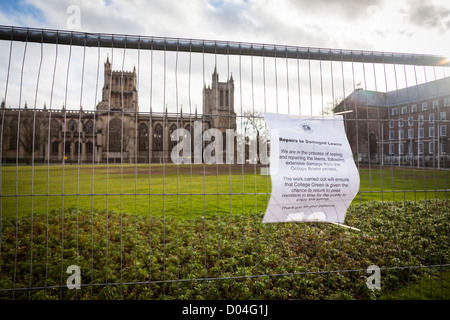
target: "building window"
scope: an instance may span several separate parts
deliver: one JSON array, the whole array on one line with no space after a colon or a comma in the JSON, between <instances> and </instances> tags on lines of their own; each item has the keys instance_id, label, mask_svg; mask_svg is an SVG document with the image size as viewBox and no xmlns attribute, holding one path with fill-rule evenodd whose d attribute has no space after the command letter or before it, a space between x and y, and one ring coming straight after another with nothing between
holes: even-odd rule
<instances>
[{"instance_id":1,"label":"building window","mask_svg":"<svg viewBox=\"0 0 450 320\"><path fill-rule=\"evenodd\" d=\"M427 102L423 102L425 103L422 103L422 111L427 111Z\"/></svg>"},{"instance_id":2,"label":"building window","mask_svg":"<svg viewBox=\"0 0 450 320\"><path fill-rule=\"evenodd\" d=\"M430 115L429 113L429 124L433 124L435 119L435 114L431 113Z\"/></svg>"},{"instance_id":3,"label":"building window","mask_svg":"<svg viewBox=\"0 0 450 320\"><path fill-rule=\"evenodd\" d=\"M398 130L398 138L400 139L404 139L404 130Z\"/></svg>"},{"instance_id":4,"label":"building window","mask_svg":"<svg viewBox=\"0 0 450 320\"><path fill-rule=\"evenodd\" d=\"M71 142L67 141L66 141L64 145L64 151L65 157L69 157L71 154Z\"/></svg>"},{"instance_id":5,"label":"building window","mask_svg":"<svg viewBox=\"0 0 450 320\"><path fill-rule=\"evenodd\" d=\"M441 121L445 121L446 119L446 112L440 112L440 119Z\"/></svg>"},{"instance_id":6,"label":"building window","mask_svg":"<svg viewBox=\"0 0 450 320\"><path fill-rule=\"evenodd\" d=\"M59 122L56 119L52 119L51 122L50 131L51 137L57 137L59 136L60 128Z\"/></svg>"},{"instance_id":7,"label":"building window","mask_svg":"<svg viewBox=\"0 0 450 320\"><path fill-rule=\"evenodd\" d=\"M434 137L434 133L435 133L434 127L429 127L429 137Z\"/></svg>"},{"instance_id":8,"label":"building window","mask_svg":"<svg viewBox=\"0 0 450 320\"><path fill-rule=\"evenodd\" d=\"M53 156L57 156L59 151L59 143L58 141L54 141L51 145L51 155Z\"/></svg>"},{"instance_id":9,"label":"building window","mask_svg":"<svg viewBox=\"0 0 450 320\"><path fill-rule=\"evenodd\" d=\"M157 151L162 151L163 149L163 129L162 125L158 123L155 127L154 132L154 150Z\"/></svg>"},{"instance_id":10,"label":"building window","mask_svg":"<svg viewBox=\"0 0 450 320\"><path fill-rule=\"evenodd\" d=\"M424 115L419 115L418 117L418 121L419 125L425 124L424 123Z\"/></svg>"},{"instance_id":11,"label":"building window","mask_svg":"<svg viewBox=\"0 0 450 320\"><path fill-rule=\"evenodd\" d=\"M389 144L389 154L392 154L390 155L394 154L394 144Z\"/></svg>"},{"instance_id":12,"label":"building window","mask_svg":"<svg viewBox=\"0 0 450 320\"><path fill-rule=\"evenodd\" d=\"M434 154L434 142L429 142L429 154Z\"/></svg>"},{"instance_id":13,"label":"building window","mask_svg":"<svg viewBox=\"0 0 450 320\"><path fill-rule=\"evenodd\" d=\"M176 124L172 124L169 130L169 133L170 137L171 137L173 132L178 129ZM171 150L176 146L178 142L177 140L173 141L172 140L171 138L170 144L170 150Z\"/></svg>"},{"instance_id":14,"label":"building window","mask_svg":"<svg viewBox=\"0 0 450 320\"><path fill-rule=\"evenodd\" d=\"M419 142L418 145L418 152L419 154L423 154L424 152L424 144L423 142Z\"/></svg>"},{"instance_id":15,"label":"building window","mask_svg":"<svg viewBox=\"0 0 450 320\"><path fill-rule=\"evenodd\" d=\"M399 143L398 148L398 153L399 155L403 155L404 153L404 145L403 143Z\"/></svg>"},{"instance_id":16,"label":"building window","mask_svg":"<svg viewBox=\"0 0 450 320\"><path fill-rule=\"evenodd\" d=\"M389 123L389 128L394 128L394 120L390 120Z\"/></svg>"},{"instance_id":17,"label":"building window","mask_svg":"<svg viewBox=\"0 0 450 320\"><path fill-rule=\"evenodd\" d=\"M392 116L396 116L398 111L397 108L393 108L392 111Z\"/></svg>"},{"instance_id":18,"label":"building window","mask_svg":"<svg viewBox=\"0 0 450 320\"><path fill-rule=\"evenodd\" d=\"M445 154L446 152L446 143L444 142L440 144L440 152L441 154Z\"/></svg>"},{"instance_id":19,"label":"building window","mask_svg":"<svg viewBox=\"0 0 450 320\"><path fill-rule=\"evenodd\" d=\"M401 119L398 119L398 125L399 127L403 127L404 123L404 119L403 118L399 118Z\"/></svg>"},{"instance_id":20,"label":"building window","mask_svg":"<svg viewBox=\"0 0 450 320\"><path fill-rule=\"evenodd\" d=\"M122 128L122 124L120 119L116 118L112 120L111 120L109 124L109 152L119 152L121 151L121 147L122 135L121 136Z\"/></svg>"},{"instance_id":21,"label":"building window","mask_svg":"<svg viewBox=\"0 0 450 320\"><path fill-rule=\"evenodd\" d=\"M93 125L93 121L91 120L89 120L85 123L84 128L85 135L90 136L92 136L94 131Z\"/></svg>"},{"instance_id":22,"label":"building window","mask_svg":"<svg viewBox=\"0 0 450 320\"><path fill-rule=\"evenodd\" d=\"M450 105L450 98L445 98L444 101L444 107L449 107Z\"/></svg>"},{"instance_id":23,"label":"building window","mask_svg":"<svg viewBox=\"0 0 450 320\"><path fill-rule=\"evenodd\" d=\"M413 121L414 123L413 118L413 117L408 117L408 126L413 126Z\"/></svg>"},{"instance_id":24,"label":"building window","mask_svg":"<svg viewBox=\"0 0 450 320\"><path fill-rule=\"evenodd\" d=\"M439 105L439 101L438 100L434 100L432 103L432 107L433 111L434 109L438 109Z\"/></svg>"},{"instance_id":25,"label":"building window","mask_svg":"<svg viewBox=\"0 0 450 320\"><path fill-rule=\"evenodd\" d=\"M74 144L74 154L77 155L80 153L81 149L81 142L79 141L75 141Z\"/></svg>"},{"instance_id":26,"label":"building window","mask_svg":"<svg viewBox=\"0 0 450 320\"><path fill-rule=\"evenodd\" d=\"M93 142L89 141L87 142L86 143L86 154L91 155L93 154Z\"/></svg>"},{"instance_id":27,"label":"building window","mask_svg":"<svg viewBox=\"0 0 450 320\"><path fill-rule=\"evenodd\" d=\"M402 106L401 109L401 114L403 115L407 113L407 106Z\"/></svg>"},{"instance_id":28,"label":"building window","mask_svg":"<svg viewBox=\"0 0 450 320\"><path fill-rule=\"evenodd\" d=\"M77 130L77 125L76 120L75 122L72 118L72 120L70 120L67 126L67 127L68 132L72 132L75 133L79 130Z\"/></svg>"},{"instance_id":29,"label":"building window","mask_svg":"<svg viewBox=\"0 0 450 320\"><path fill-rule=\"evenodd\" d=\"M139 126L138 131L138 139L139 139L138 143L139 147L139 151L147 151L148 149L149 142L148 127L145 123L141 123Z\"/></svg>"},{"instance_id":30,"label":"building window","mask_svg":"<svg viewBox=\"0 0 450 320\"><path fill-rule=\"evenodd\" d=\"M419 138L424 138L424 128L419 128L418 135Z\"/></svg>"},{"instance_id":31,"label":"building window","mask_svg":"<svg viewBox=\"0 0 450 320\"><path fill-rule=\"evenodd\" d=\"M222 108L224 101L224 93L222 89L220 92L220 105Z\"/></svg>"},{"instance_id":32,"label":"building window","mask_svg":"<svg viewBox=\"0 0 450 320\"><path fill-rule=\"evenodd\" d=\"M416 113L417 111L417 106L418 105L414 104L412 105L411 106L411 113Z\"/></svg>"},{"instance_id":33,"label":"building window","mask_svg":"<svg viewBox=\"0 0 450 320\"><path fill-rule=\"evenodd\" d=\"M440 128L440 136L446 136L446 125L441 125Z\"/></svg>"},{"instance_id":34,"label":"building window","mask_svg":"<svg viewBox=\"0 0 450 320\"><path fill-rule=\"evenodd\" d=\"M414 129L412 128L410 129L408 129L408 139L413 139L414 137Z\"/></svg>"},{"instance_id":35,"label":"building window","mask_svg":"<svg viewBox=\"0 0 450 320\"><path fill-rule=\"evenodd\" d=\"M394 131L389 131L389 138L390 140L394 140L395 136L394 138Z\"/></svg>"},{"instance_id":36,"label":"building window","mask_svg":"<svg viewBox=\"0 0 450 320\"><path fill-rule=\"evenodd\" d=\"M411 154L413 153L413 145L410 141L410 143L408 143L408 153Z\"/></svg>"}]
</instances>

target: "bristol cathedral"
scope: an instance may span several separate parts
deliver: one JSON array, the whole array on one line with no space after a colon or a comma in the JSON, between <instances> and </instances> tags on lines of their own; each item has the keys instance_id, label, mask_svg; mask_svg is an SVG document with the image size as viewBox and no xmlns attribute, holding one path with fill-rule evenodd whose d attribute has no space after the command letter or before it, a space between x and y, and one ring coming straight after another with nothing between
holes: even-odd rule
<instances>
[{"instance_id":1,"label":"bristol cathedral","mask_svg":"<svg viewBox=\"0 0 450 320\"><path fill-rule=\"evenodd\" d=\"M220 82L216 69L213 71L211 84L203 87L203 114L183 113L181 109L178 114L169 114L166 107L164 112L139 112L136 70L130 71L113 71L108 57L104 65L104 84L102 90L102 98L94 111L68 110L63 107L58 110L49 110L45 107L36 110L25 107L20 109L6 108L4 100L1 105L0 116L2 127L1 151L2 150L2 163L9 162L100 163L171 163L171 150L179 143L170 138L173 131L179 128L184 128L194 136L194 122L201 122L203 131L213 128L218 129L224 136L227 129L236 129L236 115L234 111L234 82L232 76L224 82Z\"/></svg>"}]
</instances>

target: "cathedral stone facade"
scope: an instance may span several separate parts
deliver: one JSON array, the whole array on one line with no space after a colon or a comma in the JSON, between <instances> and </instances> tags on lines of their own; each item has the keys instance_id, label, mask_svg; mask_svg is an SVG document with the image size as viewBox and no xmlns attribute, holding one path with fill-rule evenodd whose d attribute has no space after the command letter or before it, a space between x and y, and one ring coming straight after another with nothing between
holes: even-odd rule
<instances>
[{"instance_id":1,"label":"cathedral stone facade","mask_svg":"<svg viewBox=\"0 0 450 320\"><path fill-rule=\"evenodd\" d=\"M30 109L26 106L20 109L6 108L4 100L1 106L0 118L2 125L1 149L3 162L26 162L105 163L171 163L171 150L179 142L171 140L170 136L176 129L183 128L190 132L192 140L194 136L194 123L201 123L203 132L211 128L219 129L224 138L227 129L236 129L236 115L234 111L234 82L232 76L225 82L220 82L216 69L213 71L211 85L203 87L203 114L184 114L181 109L179 114L168 114L167 107L163 113L149 112L139 113L136 69L130 72L112 70L108 57L104 66L104 85L102 91L102 100L97 106L95 111L73 111L63 108L59 110L39 109Z\"/></svg>"}]
</instances>

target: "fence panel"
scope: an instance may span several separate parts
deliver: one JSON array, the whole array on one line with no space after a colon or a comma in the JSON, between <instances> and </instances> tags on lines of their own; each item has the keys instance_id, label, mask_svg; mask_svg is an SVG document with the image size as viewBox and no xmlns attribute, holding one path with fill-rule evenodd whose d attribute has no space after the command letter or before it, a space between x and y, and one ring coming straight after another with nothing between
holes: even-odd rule
<instances>
[{"instance_id":1,"label":"fence panel","mask_svg":"<svg viewBox=\"0 0 450 320\"><path fill-rule=\"evenodd\" d=\"M449 61L437 56L200 40L83 33L1 26L0 35L3 99L0 112L1 129L0 144L0 298L7 299L376 299L445 299L449 298L449 225L447 173L450 163L447 128L450 117ZM268 134L264 113L275 113L308 119L340 114L361 180L359 191L348 210L344 226L318 222L261 223L272 189L268 163L261 160L268 147L258 142Z\"/></svg>"}]
</instances>

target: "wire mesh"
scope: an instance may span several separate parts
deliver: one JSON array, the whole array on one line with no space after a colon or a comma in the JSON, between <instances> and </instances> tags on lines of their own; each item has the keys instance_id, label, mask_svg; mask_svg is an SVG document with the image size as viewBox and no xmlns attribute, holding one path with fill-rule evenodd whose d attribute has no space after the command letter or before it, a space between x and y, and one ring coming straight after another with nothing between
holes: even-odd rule
<instances>
[{"instance_id":1,"label":"wire mesh","mask_svg":"<svg viewBox=\"0 0 450 320\"><path fill-rule=\"evenodd\" d=\"M0 232L0 296L4 299L297 299L449 298L449 225L447 173L449 163L447 132L450 104L449 62L441 57L410 54L374 52L122 35L93 34L2 26L0 30L3 100L1 109ZM268 133L263 117L266 112L308 117L343 114L346 132L361 179L360 189L347 213L346 224L361 231L320 223L261 224L272 189L267 163L261 163L262 147L257 141ZM381 289L371 289L368 282L372 265L380 269ZM78 268L80 279L74 279L73 266ZM180 154L177 144L182 141L184 148Z\"/></svg>"}]
</instances>

